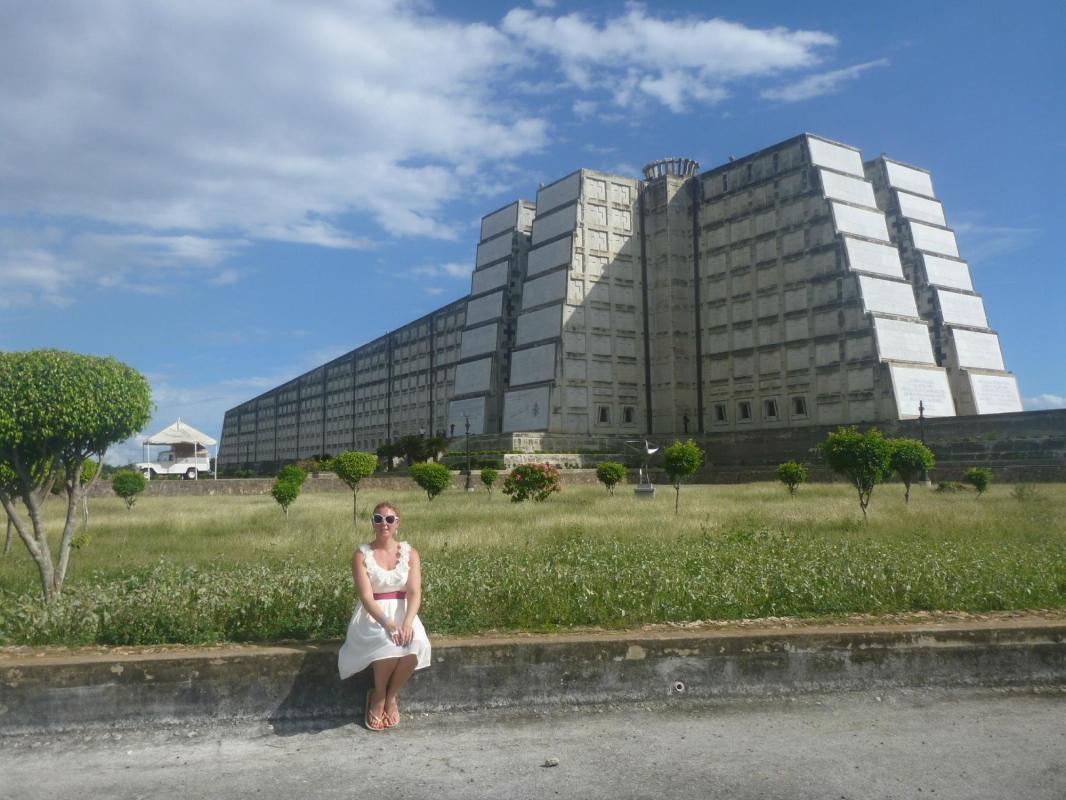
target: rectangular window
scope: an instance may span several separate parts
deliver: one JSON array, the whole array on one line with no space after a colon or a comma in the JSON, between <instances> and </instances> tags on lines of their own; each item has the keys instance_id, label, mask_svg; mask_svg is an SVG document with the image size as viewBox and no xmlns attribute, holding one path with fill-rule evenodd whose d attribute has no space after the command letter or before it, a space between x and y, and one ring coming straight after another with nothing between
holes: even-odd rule
<instances>
[{"instance_id":1,"label":"rectangular window","mask_svg":"<svg viewBox=\"0 0 1066 800\"><path fill-rule=\"evenodd\" d=\"M723 173L722 178L722 191L724 192L728 191L728 174Z\"/></svg>"},{"instance_id":2,"label":"rectangular window","mask_svg":"<svg viewBox=\"0 0 1066 800\"><path fill-rule=\"evenodd\" d=\"M743 422L750 422L752 418L751 401L740 401L738 404L738 421Z\"/></svg>"},{"instance_id":3,"label":"rectangular window","mask_svg":"<svg viewBox=\"0 0 1066 800\"><path fill-rule=\"evenodd\" d=\"M727 408L725 404L720 403L714 405L714 418L716 423L725 423L728 421L727 414Z\"/></svg>"},{"instance_id":4,"label":"rectangular window","mask_svg":"<svg viewBox=\"0 0 1066 800\"><path fill-rule=\"evenodd\" d=\"M776 420L778 417L778 405L776 399L765 399L763 402L763 418L766 420Z\"/></svg>"},{"instance_id":5,"label":"rectangular window","mask_svg":"<svg viewBox=\"0 0 1066 800\"><path fill-rule=\"evenodd\" d=\"M801 396L795 396L791 398L792 417L803 418L807 416L807 405L805 397Z\"/></svg>"},{"instance_id":6,"label":"rectangular window","mask_svg":"<svg viewBox=\"0 0 1066 800\"><path fill-rule=\"evenodd\" d=\"M634 424L636 409L632 406L623 406L623 422L626 424Z\"/></svg>"},{"instance_id":7,"label":"rectangular window","mask_svg":"<svg viewBox=\"0 0 1066 800\"><path fill-rule=\"evenodd\" d=\"M601 405L597 407L597 418L598 424L610 424L610 407L605 405Z\"/></svg>"}]
</instances>

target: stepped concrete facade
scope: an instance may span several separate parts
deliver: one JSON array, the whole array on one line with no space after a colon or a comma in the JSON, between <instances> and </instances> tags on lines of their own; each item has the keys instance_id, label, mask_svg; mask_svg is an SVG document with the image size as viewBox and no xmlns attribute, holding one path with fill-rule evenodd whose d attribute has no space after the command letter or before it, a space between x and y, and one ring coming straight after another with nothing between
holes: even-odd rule
<instances>
[{"instance_id":1,"label":"stepped concrete facade","mask_svg":"<svg viewBox=\"0 0 1066 800\"><path fill-rule=\"evenodd\" d=\"M1020 412L1021 398L927 171L882 156L864 162L858 149L805 133L702 173L691 159L667 159L647 165L643 180L581 169L539 189L534 202L517 200L483 217L469 295L232 409L225 416L219 458L221 470L270 469L278 463L351 449L371 450L407 434L474 435L505 449L591 448L628 438L681 436Z\"/></svg>"}]
</instances>

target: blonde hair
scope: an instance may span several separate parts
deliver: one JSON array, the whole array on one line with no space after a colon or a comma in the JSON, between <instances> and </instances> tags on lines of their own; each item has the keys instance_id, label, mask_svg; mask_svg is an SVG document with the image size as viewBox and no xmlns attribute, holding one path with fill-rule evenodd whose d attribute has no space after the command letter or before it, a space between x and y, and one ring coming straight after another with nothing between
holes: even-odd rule
<instances>
[{"instance_id":1,"label":"blonde hair","mask_svg":"<svg viewBox=\"0 0 1066 800\"><path fill-rule=\"evenodd\" d=\"M377 504L373 509L372 513L378 513L381 509L385 508L389 508L399 516L399 510L397 506L393 503L388 501L382 501Z\"/></svg>"}]
</instances>

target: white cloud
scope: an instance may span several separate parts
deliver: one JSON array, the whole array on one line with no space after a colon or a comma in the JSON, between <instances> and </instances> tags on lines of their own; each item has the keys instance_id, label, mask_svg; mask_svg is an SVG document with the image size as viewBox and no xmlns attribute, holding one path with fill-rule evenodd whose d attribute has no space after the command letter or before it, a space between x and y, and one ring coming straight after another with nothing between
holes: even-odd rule
<instances>
[{"instance_id":1,"label":"white cloud","mask_svg":"<svg viewBox=\"0 0 1066 800\"><path fill-rule=\"evenodd\" d=\"M1041 229L1021 226L993 225L985 223L983 214L962 211L950 223L956 233L962 257L971 263L978 264L984 261L1019 251L1033 244L1041 234Z\"/></svg>"},{"instance_id":2,"label":"white cloud","mask_svg":"<svg viewBox=\"0 0 1066 800\"><path fill-rule=\"evenodd\" d=\"M1035 410L1058 409L1066 408L1066 397L1049 393L1045 393L1034 397L1024 399L1024 408L1027 410Z\"/></svg>"},{"instance_id":3,"label":"white cloud","mask_svg":"<svg viewBox=\"0 0 1066 800\"><path fill-rule=\"evenodd\" d=\"M529 52L554 57L567 81L581 91L606 90L619 105L632 106L651 98L678 113L693 104L711 105L722 102L729 94L726 85L743 79L772 76L788 70L806 69L819 63L822 51L838 44L835 37L822 32L779 28L758 29L721 19L682 17L670 19L650 15L643 6L633 4L622 14L599 23L580 13L550 17L521 7L508 12L500 26Z\"/></svg>"},{"instance_id":4,"label":"white cloud","mask_svg":"<svg viewBox=\"0 0 1066 800\"><path fill-rule=\"evenodd\" d=\"M433 265L424 265L413 268L409 273L415 276L430 277L442 277L469 280L473 271L473 267L469 264L457 262L450 262L448 263Z\"/></svg>"},{"instance_id":5,"label":"white cloud","mask_svg":"<svg viewBox=\"0 0 1066 800\"><path fill-rule=\"evenodd\" d=\"M889 65L887 58L808 76L796 82L787 85L764 90L760 95L765 99L783 102L800 102L838 91L847 83L856 79L868 70Z\"/></svg>"}]
</instances>

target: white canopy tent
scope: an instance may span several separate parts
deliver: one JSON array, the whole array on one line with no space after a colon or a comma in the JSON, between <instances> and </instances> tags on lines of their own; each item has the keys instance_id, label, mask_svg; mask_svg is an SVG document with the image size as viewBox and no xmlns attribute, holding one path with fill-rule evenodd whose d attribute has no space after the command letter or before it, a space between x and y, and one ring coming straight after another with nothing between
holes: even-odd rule
<instances>
[{"instance_id":1,"label":"white canopy tent","mask_svg":"<svg viewBox=\"0 0 1066 800\"><path fill-rule=\"evenodd\" d=\"M206 453L208 447L217 445L217 441L211 437L183 422L179 418L176 422L143 440L143 445L146 449L145 455L146 461L150 462L150 446L167 446L174 450L189 449L194 457L198 455L201 449ZM214 476L217 480L217 448L214 457ZM188 445L187 449L181 446Z\"/></svg>"}]
</instances>

